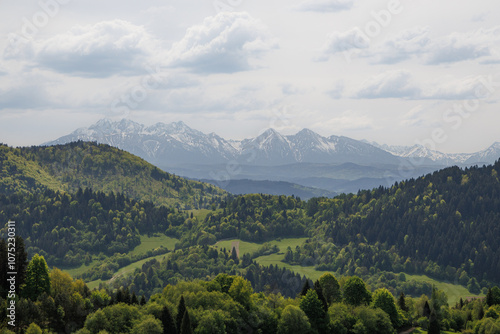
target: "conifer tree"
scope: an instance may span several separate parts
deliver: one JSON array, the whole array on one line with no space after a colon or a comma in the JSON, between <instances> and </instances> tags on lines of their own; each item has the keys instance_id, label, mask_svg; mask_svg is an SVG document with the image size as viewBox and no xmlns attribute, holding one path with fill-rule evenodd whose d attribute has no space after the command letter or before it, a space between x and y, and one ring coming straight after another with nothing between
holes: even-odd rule
<instances>
[{"instance_id":1,"label":"conifer tree","mask_svg":"<svg viewBox=\"0 0 500 334\"><path fill-rule=\"evenodd\" d=\"M183 318L186 311L185 301L183 296L181 296L177 309L176 322L176 327L180 333L180 331L181 327Z\"/></svg>"},{"instance_id":2,"label":"conifer tree","mask_svg":"<svg viewBox=\"0 0 500 334\"><path fill-rule=\"evenodd\" d=\"M189 314L187 310L184 313L184 314L179 332L179 334L192 334L193 332L191 326Z\"/></svg>"},{"instance_id":3,"label":"conifer tree","mask_svg":"<svg viewBox=\"0 0 500 334\"><path fill-rule=\"evenodd\" d=\"M168 307L164 306L161 313L161 320L163 328L163 334L173 334L177 333L177 331L172 316Z\"/></svg>"}]
</instances>

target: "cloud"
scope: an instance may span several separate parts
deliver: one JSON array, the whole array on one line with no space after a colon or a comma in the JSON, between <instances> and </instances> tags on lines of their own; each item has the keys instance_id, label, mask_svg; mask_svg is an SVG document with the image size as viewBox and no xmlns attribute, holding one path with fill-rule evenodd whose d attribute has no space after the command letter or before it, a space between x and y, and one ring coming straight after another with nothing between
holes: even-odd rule
<instances>
[{"instance_id":1,"label":"cloud","mask_svg":"<svg viewBox=\"0 0 500 334\"><path fill-rule=\"evenodd\" d=\"M37 66L50 69L56 72L69 74L82 77L108 77L115 74L126 75L134 75L145 72L144 67L154 52L155 46L159 43L142 27L121 20L99 22L93 25L85 26L77 26L64 33L56 35L43 41L33 43L33 60Z\"/></svg>"},{"instance_id":2,"label":"cloud","mask_svg":"<svg viewBox=\"0 0 500 334\"><path fill-rule=\"evenodd\" d=\"M474 98L484 98L492 93L487 90L491 88L486 86L488 81L488 78L481 76L471 76L460 79L454 78L447 78L440 83L431 85L429 85L436 88L427 93L423 94L423 98L431 99L454 100L464 100Z\"/></svg>"},{"instance_id":3,"label":"cloud","mask_svg":"<svg viewBox=\"0 0 500 334\"><path fill-rule=\"evenodd\" d=\"M403 61L416 57L423 61L424 64L431 65L450 64L470 60L483 59L480 63L495 63L500 57L500 52L498 45L500 42L500 26L487 29L481 29L464 33L453 33L444 36L431 38L429 27L416 27L404 31L388 39L380 46L375 46L370 52L366 52L363 56L369 58L373 58L376 63L394 64ZM493 58L488 58L488 56L493 56Z\"/></svg>"},{"instance_id":4,"label":"cloud","mask_svg":"<svg viewBox=\"0 0 500 334\"><path fill-rule=\"evenodd\" d=\"M417 26L411 29L405 30L401 32L392 38L385 41L385 42L382 46L375 48L374 52L371 55L375 54L376 63L393 64L409 59L422 53L429 44L430 40L428 36L429 28Z\"/></svg>"},{"instance_id":5,"label":"cloud","mask_svg":"<svg viewBox=\"0 0 500 334\"><path fill-rule=\"evenodd\" d=\"M410 72L405 70L396 70L390 71L375 76L363 82L360 88L355 95L356 98L370 99L387 98L409 98L411 99L420 97L421 91L419 87L413 83L412 77Z\"/></svg>"},{"instance_id":6,"label":"cloud","mask_svg":"<svg viewBox=\"0 0 500 334\"><path fill-rule=\"evenodd\" d=\"M324 12L337 12L352 9L354 0L306 0L303 1L294 8L301 11Z\"/></svg>"},{"instance_id":7,"label":"cloud","mask_svg":"<svg viewBox=\"0 0 500 334\"><path fill-rule=\"evenodd\" d=\"M345 57L350 57L351 51L356 50L366 49L370 47L370 41L363 36L365 36L359 28L354 28L344 32L340 32L336 31L327 35L326 40L321 49L321 56L316 59L319 61L325 61L329 59L331 55L339 53L345 53Z\"/></svg>"},{"instance_id":8,"label":"cloud","mask_svg":"<svg viewBox=\"0 0 500 334\"><path fill-rule=\"evenodd\" d=\"M247 12L222 12L215 16L206 18L202 24L194 26L188 29L183 39L175 44L170 52L169 59L170 66L180 66L202 73L231 73L250 70L255 67L250 64L251 60L259 57L267 51L278 47L277 42L269 36L267 29L262 22L251 17Z\"/></svg>"}]
</instances>

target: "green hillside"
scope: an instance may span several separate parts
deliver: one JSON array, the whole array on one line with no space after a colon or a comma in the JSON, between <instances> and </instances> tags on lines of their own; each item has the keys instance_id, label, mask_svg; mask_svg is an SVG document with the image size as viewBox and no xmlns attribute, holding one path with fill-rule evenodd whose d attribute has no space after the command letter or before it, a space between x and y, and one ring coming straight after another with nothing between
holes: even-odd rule
<instances>
[{"instance_id":1,"label":"green hillside","mask_svg":"<svg viewBox=\"0 0 500 334\"><path fill-rule=\"evenodd\" d=\"M49 189L74 193L80 188L90 188L97 191L121 193L133 199L151 201L158 205L180 206L187 209L209 207L217 198L225 195L225 191L211 185L186 179L164 172L140 158L129 153L107 145L85 142L77 142L64 145L17 148L11 148L4 145L0 146L0 193L9 194L20 192L31 192L35 189Z\"/></svg>"}]
</instances>

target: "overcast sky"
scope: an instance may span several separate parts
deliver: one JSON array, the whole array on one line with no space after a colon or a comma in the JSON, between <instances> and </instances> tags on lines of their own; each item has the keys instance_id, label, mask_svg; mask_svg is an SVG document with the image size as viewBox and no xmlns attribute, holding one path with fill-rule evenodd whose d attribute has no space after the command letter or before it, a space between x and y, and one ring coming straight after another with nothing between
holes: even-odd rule
<instances>
[{"instance_id":1,"label":"overcast sky","mask_svg":"<svg viewBox=\"0 0 500 334\"><path fill-rule=\"evenodd\" d=\"M339 135L394 145L412 145L418 142L445 152L471 152L483 149L500 139L500 3L496 0L467 1L463 0L417 1L375 0L100 0L1 0L0 8L0 141L12 146L35 145L54 139L104 118L116 120L127 118L148 125L182 120L191 127L206 133L214 132L227 139L241 139L256 136L271 126L284 134L293 134L306 127L324 136Z\"/></svg>"}]
</instances>

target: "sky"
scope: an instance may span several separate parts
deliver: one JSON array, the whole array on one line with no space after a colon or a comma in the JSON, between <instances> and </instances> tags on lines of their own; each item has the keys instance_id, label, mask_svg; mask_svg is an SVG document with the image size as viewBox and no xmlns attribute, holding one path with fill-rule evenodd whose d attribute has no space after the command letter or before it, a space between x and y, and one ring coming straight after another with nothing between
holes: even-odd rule
<instances>
[{"instance_id":1,"label":"sky","mask_svg":"<svg viewBox=\"0 0 500 334\"><path fill-rule=\"evenodd\" d=\"M0 0L0 141L11 146L38 145L92 124L103 118L118 120L125 118L147 125L180 121L205 133L214 132L227 139L242 139L256 136L271 127L283 134L293 134L306 127L324 136L336 135L394 145L420 144L447 153L479 152L500 139L500 20L500 2L493 0L469 1L461 0L419 1L397 0L116 0Z\"/></svg>"}]
</instances>

